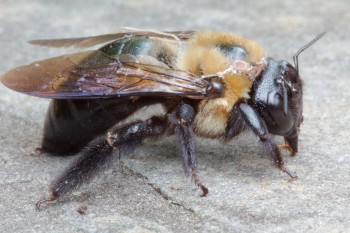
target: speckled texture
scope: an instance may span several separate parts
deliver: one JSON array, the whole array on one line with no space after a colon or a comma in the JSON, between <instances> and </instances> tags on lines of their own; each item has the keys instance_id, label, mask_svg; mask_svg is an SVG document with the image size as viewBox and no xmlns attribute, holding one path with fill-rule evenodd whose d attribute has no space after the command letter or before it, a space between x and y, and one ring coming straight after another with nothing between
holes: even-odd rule
<instances>
[{"instance_id":1,"label":"speckled texture","mask_svg":"<svg viewBox=\"0 0 350 233\"><path fill-rule=\"evenodd\" d=\"M260 150L255 137L249 135L224 146L217 141L197 139L199 169L202 180L211 191L207 198L198 197L200 193L184 175L174 138L169 138L156 142L148 142L120 164L107 171L92 183L58 202L48 205L40 211L35 210L35 202L47 195L47 188L50 181L72 161L73 157L63 158L48 156L34 151L40 144L42 126L48 101L19 94L0 86L0 165L0 208L0 232L224 232L347 232L350 227L350 153L348 147L350 132L348 128L350 120L349 68L350 60L349 1L345 0L323 2L314 0L301 2L273 0L263 1L158 1L154 0L104 1L48 1L39 0L25 1L11 1L1 0L0 5L0 73L19 65L73 51L72 49L50 49L28 45L26 41L31 39L87 36L119 31L123 26L161 30L171 30L208 29L233 32L254 39L262 45L270 56L291 61L293 52L324 30L328 34L300 57L300 70L305 83L304 96L304 121L300 138L300 153L294 158L285 155L286 166L297 173L299 179L294 182L288 182L289 177L272 167L269 157ZM78 214L77 209L84 204L87 208L85 215Z\"/></svg>"}]
</instances>

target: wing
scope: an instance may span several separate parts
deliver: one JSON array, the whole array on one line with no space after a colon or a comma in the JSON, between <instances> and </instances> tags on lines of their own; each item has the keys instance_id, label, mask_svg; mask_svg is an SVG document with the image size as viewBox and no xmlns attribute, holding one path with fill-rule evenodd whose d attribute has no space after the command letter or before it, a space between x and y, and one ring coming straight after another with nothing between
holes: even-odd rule
<instances>
[{"instance_id":1,"label":"wing","mask_svg":"<svg viewBox=\"0 0 350 233\"><path fill-rule=\"evenodd\" d=\"M76 38L60 39L36 40L32 40L28 42L35 45L51 47L69 47L73 46L79 48L85 48L112 41L117 40L122 40L136 37L155 38L159 38L172 40L177 41L185 41L191 38L195 32L193 31L183 31L165 32L161 32L153 31L147 30L149 31L141 31L122 33L108 34L96 36Z\"/></svg>"},{"instance_id":2,"label":"wing","mask_svg":"<svg viewBox=\"0 0 350 233\"><path fill-rule=\"evenodd\" d=\"M67 55L36 62L29 65L19 67L9 71L0 78L3 84L14 90L31 95L48 98L69 99L108 98L118 96L158 96L162 97L171 96L183 96L188 98L199 99L206 98L209 86L209 82L202 78L187 72L154 65L132 62L127 55L113 58L98 50L94 50L75 54Z\"/></svg>"}]
</instances>

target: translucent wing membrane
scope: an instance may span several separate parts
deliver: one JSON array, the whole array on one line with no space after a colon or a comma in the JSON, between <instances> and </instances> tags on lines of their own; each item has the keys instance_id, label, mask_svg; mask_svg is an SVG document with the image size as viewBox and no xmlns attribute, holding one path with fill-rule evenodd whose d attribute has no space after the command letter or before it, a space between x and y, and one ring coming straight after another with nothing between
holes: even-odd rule
<instances>
[{"instance_id":1,"label":"translucent wing membrane","mask_svg":"<svg viewBox=\"0 0 350 233\"><path fill-rule=\"evenodd\" d=\"M68 99L106 98L118 96L184 96L189 98L200 99L205 98L209 82L190 73L186 72L153 65L132 62L128 59L124 60L122 56L115 58L110 57L98 50L96 50L67 55L36 62L29 65L19 67L11 70L2 76L2 81L7 87L20 92L36 96L49 98Z\"/></svg>"},{"instance_id":2,"label":"translucent wing membrane","mask_svg":"<svg viewBox=\"0 0 350 233\"><path fill-rule=\"evenodd\" d=\"M195 31L186 31L166 32L144 31L140 31L136 32L132 32L109 34L87 37L76 38L60 39L35 40L28 41L30 43L36 45L51 47L69 47L73 46L79 48L85 48L112 41L116 40L120 40L137 37L144 37L149 38L153 37L174 40L187 40L192 37Z\"/></svg>"}]
</instances>

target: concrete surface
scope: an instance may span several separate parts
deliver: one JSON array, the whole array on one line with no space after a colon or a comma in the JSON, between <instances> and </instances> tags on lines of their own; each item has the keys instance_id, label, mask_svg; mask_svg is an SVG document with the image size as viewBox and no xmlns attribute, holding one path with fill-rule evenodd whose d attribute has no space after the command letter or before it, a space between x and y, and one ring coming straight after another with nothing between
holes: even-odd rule
<instances>
[{"instance_id":1,"label":"concrete surface","mask_svg":"<svg viewBox=\"0 0 350 233\"><path fill-rule=\"evenodd\" d=\"M300 69L305 85L304 94L304 121L300 138L300 153L294 158L285 155L286 166L297 173L299 180L288 183L289 178L271 166L271 161L259 148L254 137L243 137L225 146L216 141L197 139L200 176L210 190L209 196L205 198L198 197L200 193L188 179L184 177L174 138L169 138L155 142L150 142L91 183L58 202L47 205L40 212L35 209L36 201L46 196L49 182L72 161L74 157L62 158L49 156L35 151L40 144L43 121L48 101L15 93L0 85L0 192L0 232L350 232L350 155L349 148L350 96L349 92L350 38L350 4L349 0L321 1L312 0L303 2L274 0L262 1L164 1L149 0L107 1L49 1L39 0L25 1L12 1L0 0L0 73L19 65L69 52L70 50L53 49L31 46L25 42L31 39L87 36L119 31L124 26L159 30L198 29L208 29L233 32L254 39L263 45L270 56L291 61L294 53L304 44L321 32L327 31L327 35L300 57ZM85 215L78 214L77 209L86 206Z\"/></svg>"}]
</instances>

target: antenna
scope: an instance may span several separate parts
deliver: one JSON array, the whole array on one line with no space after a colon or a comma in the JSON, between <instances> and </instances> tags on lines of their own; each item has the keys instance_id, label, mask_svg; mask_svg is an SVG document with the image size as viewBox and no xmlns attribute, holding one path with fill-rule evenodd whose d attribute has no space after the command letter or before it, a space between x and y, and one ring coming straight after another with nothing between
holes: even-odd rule
<instances>
[{"instance_id":1,"label":"antenna","mask_svg":"<svg viewBox=\"0 0 350 233\"><path fill-rule=\"evenodd\" d=\"M297 71L298 76L299 76L298 59L298 57L300 54L302 52L313 44L321 38L326 32L324 32L320 34L308 43L302 47L301 47L297 53L293 55L293 59L296 71Z\"/></svg>"}]
</instances>

